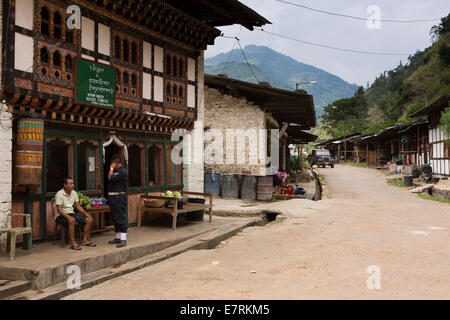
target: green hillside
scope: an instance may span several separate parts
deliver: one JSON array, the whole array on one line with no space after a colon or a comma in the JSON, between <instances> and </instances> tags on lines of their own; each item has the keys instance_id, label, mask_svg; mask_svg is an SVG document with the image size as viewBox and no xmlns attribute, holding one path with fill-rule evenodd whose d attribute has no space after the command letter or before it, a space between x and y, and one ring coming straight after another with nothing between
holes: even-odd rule
<instances>
[{"instance_id":1,"label":"green hillside","mask_svg":"<svg viewBox=\"0 0 450 320\"><path fill-rule=\"evenodd\" d=\"M317 132L324 138L326 134L337 137L344 135L344 123L346 124L346 133L360 132L365 133L377 132L387 127L400 122L406 123L413 121L410 117L413 113L426 105L426 101L430 104L442 95L450 93L450 14L439 24L431 29L432 45L423 51L418 51L409 57L406 64L400 63L395 69L386 71L378 76L373 83L365 92L361 89L351 98L337 100L325 107L322 120L319 124ZM346 123L344 119L344 110L346 117Z\"/></svg>"}]
</instances>

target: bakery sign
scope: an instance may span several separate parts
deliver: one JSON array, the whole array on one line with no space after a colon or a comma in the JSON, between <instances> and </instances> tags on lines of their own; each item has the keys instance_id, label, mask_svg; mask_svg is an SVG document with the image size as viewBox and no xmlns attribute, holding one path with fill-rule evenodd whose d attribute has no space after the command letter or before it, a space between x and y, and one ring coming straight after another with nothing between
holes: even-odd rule
<instances>
[{"instance_id":1,"label":"bakery sign","mask_svg":"<svg viewBox=\"0 0 450 320\"><path fill-rule=\"evenodd\" d=\"M115 104L115 95L116 69L108 65L103 64L80 58L77 59L76 74L76 103L109 108L113 108Z\"/></svg>"}]
</instances>

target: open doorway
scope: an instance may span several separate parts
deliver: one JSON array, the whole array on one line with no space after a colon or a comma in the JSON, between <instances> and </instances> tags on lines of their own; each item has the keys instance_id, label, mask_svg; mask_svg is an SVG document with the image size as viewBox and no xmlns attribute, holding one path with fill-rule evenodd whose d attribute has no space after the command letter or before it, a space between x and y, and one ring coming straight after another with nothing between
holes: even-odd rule
<instances>
[{"instance_id":1,"label":"open doorway","mask_svg":"<svg viewBox=\"0 0 450 320\"><path fill-rule=\"evenodd\" d=\"M105 147L105 151L104 158L105 159L104 166L104 196L107 200L108 196L108 186L109 182L108 178L108 174L110 170L111 160L112 156L117 155L121 155L119 156L123 157L123 148L115 144L108 145L110 146Z\"/></svg>"}]
</instances>

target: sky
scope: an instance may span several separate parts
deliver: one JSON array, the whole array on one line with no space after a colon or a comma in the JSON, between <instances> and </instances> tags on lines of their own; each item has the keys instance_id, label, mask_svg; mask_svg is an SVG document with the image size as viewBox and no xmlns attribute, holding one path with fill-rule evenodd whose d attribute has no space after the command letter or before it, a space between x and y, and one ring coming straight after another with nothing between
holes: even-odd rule
<instances>
[{"instance_id":1,"label":"sky","mask_svg":"<svg viewBox=\"0 0 450 320\"><path fill-rule=\"evenodd\" d=\"M325 45L356 50L388 53L413 54L418 50L423 50L431 45L430 28L441 21L410 23L397 23L381 22L379 29L369 29L366 21L328 15L308 10L274 0L239 0L273 23L263 27L264 30L293 38ZM396 56L383 56L344 52L312 46L281 38L255 30L250 31L237 25L218 28L227 36L238 36L243 47L251 44L267 46L299 61L322 69L338 76L351 83L366 86L368 82L372 83L381 72L395 68L401 62L407 62L408 55ZM446 0L378 0L285 0L316 9L337 13L367 18L372 15L366 11L370 6L377 5L382 19L405 20L430 19L445 17L450 11L450 1ZM232 49L235 40L219 37L213 46L209 46L204 56L208 58Z\"/></svg>"}]
</instances>

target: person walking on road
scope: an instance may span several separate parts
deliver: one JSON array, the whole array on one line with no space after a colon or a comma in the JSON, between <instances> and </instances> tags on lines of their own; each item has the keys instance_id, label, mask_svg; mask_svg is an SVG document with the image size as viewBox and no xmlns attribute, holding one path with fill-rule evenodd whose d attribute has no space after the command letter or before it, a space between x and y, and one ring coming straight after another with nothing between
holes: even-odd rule
<instances>
[{"instance_id":1,"label":"person walking on road","mask_svg":"<svg viewBox=\"0 0 450 320\"><path fill-rule=\"evenodd\" d=\"M122 164L122 160L120 156L116 155L111 158L111 163L110 170L108 174L109 185L108 186L108 198L116 234L114 239L108 242L110 244L117 244L117 248L121 248L126 246L127 242L128 221L127 220L127 205L128 207L127 195L128 175L127 171Z\"/></svg>"}]
</instances>

